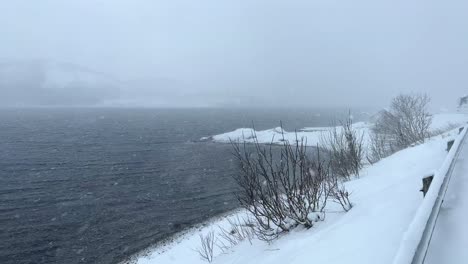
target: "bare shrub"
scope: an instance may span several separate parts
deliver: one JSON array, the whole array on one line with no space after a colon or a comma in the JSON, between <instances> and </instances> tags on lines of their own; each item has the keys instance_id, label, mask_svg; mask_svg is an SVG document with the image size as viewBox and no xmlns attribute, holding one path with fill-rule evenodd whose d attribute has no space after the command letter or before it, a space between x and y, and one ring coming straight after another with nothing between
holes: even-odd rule
<instances>
[{"instance_id":1,"label":"bare shrub","mask_svg":"<svg viewBox=\"0 0 468 264\"><path fill-rule=\"evenodd\" d=\"M228 219L229 225L228 229L221 227L219 227L220 232L219 233L220 238L216 244L222 252L227 252L231 248L239 244L239 243L247 240L252 245L252 239L255 237L254 224L250 219L240 219L238 215L235 219Z\"/></svg>"},{"instance_id":2,"label":"bare shrub","mask_svg":"<svg viewBox=\"0 0 468 264\"><path fill-rule=\"evenodd\" d=\"M209 231L206 235L200 234L200 243L201 241L200 247L196 250L199 254L202 259L210 263L213 261L214 252L215 240L215 236L214 231Z\"/></svg>"},{"instance_id":3,"label":"bare shrub","mask_svg":"<svg viewBox=\"0 0 468 264\"><path fill-rule=\"evenodd\" d=\"M329 180L329 184L331 184L330 188L331 192L331 196L334 202L339 203L345 212L349 211L352 207L353 206L349 198L350 194L345 188L341 181L339 181L339 179L335 177L331 177Z\"/></svg>"},{"instance_id":4,"label":"bare shrub","mask_svg":"<svg viewBox=\"0 0 468 264\"><path fill-rule=\"evenodd\" d=\"M394 146L398 149L406 148L414 144L423 143L426 138L430 136L429 128L432 121L432 117L427 108L430 101L430 98L426 95L405 95L401 94L393 99L391 105L390 110L382 112L374 127L374 131L379 134L385 134L391 139Z\"/></svg>"},{"instance_id":5,"label":"bare shrub","mask_svg":"<svg viewBox=\"0 0 468 264\"><path fill-rule=\"evenodd\" d=\"M370 136L370 141L368 142L367 159L370 164L373 164L386 157L389 156L395 152L395 150L390 139L388 135L384 134L380 134L373 132L371 132L369 136Z\"/></svg>"},{"instance_id":6,"label":"bare shrub","mask_svg":"<svg viewBox=\"0 0 468 264\"><path fill-rule=\"evenodd\" d=\"M423 143L425 139L431 136L429 129L432 121L432 116L427 110L430 99L426 94L401 94L393 99L389 110L382 110L379 114L372 130L370 149L368 157L369 162L373 163L383 158L388 156L397 151L411 146L411 145Z\"/></svg>"},{"instance_id":7,"label":"bare shrub","mask_svg":"<svg viewBox=\"0 0 468 264\"><path fill-rule=\"evenodd\" d=\"M333 190L329 189L334 185L329 184L330 170L329 163L321 160L319 149L318 147L316 160L310 160L307 155L306 141L296 139L295 143L291 145L288 141L283 140L278 153L274 154L271 145L267 147L260 145L255 136L254 151L248 151L245 142L242 146L239 142L232 142L235 155L240 164L240 173L234 177L240 188L237 196L241 206L251 213L255 221L255 235L262 240L270 241L276 238L280 233L287 232L292 228L299 225L309 228L313 226L317 218L309 217L316 212L322 212Z\"/></svg>"},{"instance_id":8,"label":"bare shrub","mask_svg":"<svg viewBox=\"0 0 468 264\"><path fill-rule=\"evenodd\" d=\"M328 133L321 137L321 147L327 150L330 155L331 166L333 174L348 179L352 175L358 175L363 166L362 162L364 156L363 133L358 133L353 127L352 120L349 114L348 120L341 122L341 127L335 127Z\"/></svg>"},{"instance_id":9,"label":"bare shrub","mask_svg":"<svg viewBox=\"0 0 468 264\"><path fill-rule=\"evenodd\" d=\"M443 127L436 129L430 132L431 137L441 135L449 131L457 128L462 126L462 124L460 123L455 123L449 122L448 124Z\"/></svg>"}]
</instances>

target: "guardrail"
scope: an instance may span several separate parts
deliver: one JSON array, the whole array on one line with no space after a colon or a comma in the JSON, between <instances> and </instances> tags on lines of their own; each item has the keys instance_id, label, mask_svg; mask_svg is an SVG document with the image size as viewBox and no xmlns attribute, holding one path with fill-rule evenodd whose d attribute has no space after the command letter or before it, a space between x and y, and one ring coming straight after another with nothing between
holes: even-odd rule
<instances>
[{"instance_id":1,"label":"guardrail","mask_svg":"<svg viewBox=\"0 0 468 264\"><path fill-rule=\"evenodd\" d=\"M443 165L435 173L429 188L420 206L417 211L415 216L404 236L397 253L392 264L422 264L424 262L435 225L439 214L440 208L444 198L455 162L454 162L459 154L461 146L465 139L468 130L465 125L465 128L459 130L459 134L455 141L451 147L447 156L444 161Z\"/></svg>"}]
</instances>

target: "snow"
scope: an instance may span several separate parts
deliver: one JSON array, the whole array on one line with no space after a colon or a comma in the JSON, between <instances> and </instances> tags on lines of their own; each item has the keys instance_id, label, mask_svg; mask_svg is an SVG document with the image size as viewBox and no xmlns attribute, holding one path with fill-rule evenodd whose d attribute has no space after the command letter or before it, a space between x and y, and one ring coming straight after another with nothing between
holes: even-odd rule
<instances>
[{"instance_id":1,"label":"snow","mask_svg":"<svg viewBox=\"0 0 468 264\"><path fill-rule=\"evenodd\" d=\"M232 141L251 143L255 142L255 136L259 143L266 144L279 144L284 140L291 142L295 142L296 138L300 140L304 139L309 146L315 146L320 143L321 138L327 134L334 127L306 127L298 130L297 133L283 130L279 127L271 129L256 131L250 128L240 128L233 131L209 137L204 137L200 140L206 140L210 139L215 142L224 143L228 143ZM431 130L446 130L447 127L452 126L458 126L467 122L468 120L468 115L461 113L441 113L433 115L433 120L431 126ZM372 123L366 122L355 122L352 127L360 134L361 132L364 137L364 142L367 142L370 129L372 128ZM342 127L338 126L338 131L342 129Z\"/></svg>"},{"instance_id":2,"label":"snow","mask_svg":"<svg viewBox=\"0 0 468 264\"><path fill-rule=\"evenodd\" d=\"M347 213L336 211L332 207L328 207L325 221L319 222L309 230L297 228L270 244L254 239L251 244L245 241L234 247L226 254L216 249L213 263L223 263L262 264L271 263L275 264L292 263L360 263L392 263L397 254L402 241L408 240L408 228L414 221L415 214L421 214L422 195L419 191L422 177L437 171L441 174L446 168L447 160L446 143L458 136L458 129L432 138L423 144L400 151L364 169L359 178L345 183L347 189L352 193L351 198L354 207ZM224 218L214 220L202 228L194 229L168 245L150 250L147 255L138 257L135 261L140 264L171 263L205 263L194 250L200 246L199 234L205 234L211 230L218 231L218 225L227 227L229 219L246 213L237 210ZM245 135L253 134L251 129L239 129L232 132L212 137L213 141L224 142L230 139L241 139L243 134L246 141L253 140ZM467 118L446 114L435 117L436 128L445 126L451 122L466 122ZM259 142L268 143L272 142L271 135L275 135L273 142L281 142L275 138L281 134L281 129L257 131ZM307 136L308 144L319 139L319 134L330 128L306 128L298 133ZM356 127L363 130L369 129L369 124L357 122ZM285 140L295 139L289 133L285 133Z\"/></svg>"}]
</instances>

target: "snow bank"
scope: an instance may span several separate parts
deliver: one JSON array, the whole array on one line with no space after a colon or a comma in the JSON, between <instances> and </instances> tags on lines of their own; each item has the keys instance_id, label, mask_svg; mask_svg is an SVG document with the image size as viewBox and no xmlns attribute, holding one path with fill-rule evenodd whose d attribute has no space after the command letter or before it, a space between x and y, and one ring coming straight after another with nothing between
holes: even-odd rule
<instances>
[{"instance_id":1,"label":"snow bank","mask_svg":"<svg viewBox=\"0 0 468 264\"><path fill-rule=\"evenodd\" d=\"M260 144L279 144L284 141L295 142L296 139L304 139L309 146L315 146L319 143L322 136L331 131L334 127L314 127L316 128L309 127L303 128L295 132L289 132L279 127L271 129L258 131L256 131L250 128L240 128L233 131L209 137L202 138L201 140L211 139L215 142L224 143L228 143L232 141L236 141L250 143L254 143L256 138ZM366 138L371 125L370 123L359 122L352 125L358 132L362 132ZM342 129L342 127L337 127L338 131Z\"/></svg>"},{"instance_id":2,"label":"snow bank","mask_svg":"<svg viewBox=\"0 0 468 264\"><path fill-rule=\"evenodd\" d=\"M210 139L215 142L224 143L229 143L231 140L240 142L253 143L256 137L259 143L266 144L279 144L285 140L291 142L295 142L296 138L305 140L309 146L315 146L320 143L321 138L335 127L306 127L301 129L296 132L288 132L278 127L271 129L256 131L250 128L240 128L233 131L209 137L204 137L200 140L208 140ZM468 115L460 113L442 113L433 115L433 121L431 125L431 130L444 130L448 127L463 124L468 121ZM365 142L367 142L369 138L369 132L372 127L372 123L364 122L358 122L353 124L353 126L359 133L363 133ZM340 130L343 128L339 126L336 128Z\"/></svg>"},{"instance_id":3,"label":"snow bank","mask_svg":"<svg viewBox=\"0 0 468 264\"><path fill-rule=\"evenodd\" d=\"M392 263L405 233L421 203L423 197L419 191L422 177L439 169L447 155L445 150L447 141L455 137L458 131L454 130L448 133L433 138L424 144L403 150L394 154L363 170L360 178L347 182L346 187L352 193L351 197L354 207L347 213L336 212L329 208L324 222L320 222L315 226L308 230L298 228L270 244L254 240L251 245L246 241L233 248L231 253L225 254L216 251L214 263L223 263L262 264L307 263L312 262L316 263L339 264ZM200 229L195 229L169 246L153 250L146 256L142 256L135 261L140 264L189 263L205 263L195 250L200 244L198 235L217 229L218 225L227 226L227 217L213 222ZM229 217L233 217L243 212L237 212Z\"/></svg>"}]
</instances>

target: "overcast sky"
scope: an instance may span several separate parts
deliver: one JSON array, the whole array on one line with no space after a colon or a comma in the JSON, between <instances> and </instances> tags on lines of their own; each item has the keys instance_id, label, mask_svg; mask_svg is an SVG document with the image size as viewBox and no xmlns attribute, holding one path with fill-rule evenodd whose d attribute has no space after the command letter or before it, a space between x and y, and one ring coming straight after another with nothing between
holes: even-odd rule
<instances>
[{"instance_id":1,"label":"overcast sky","mask_svg":"<svg viewBox=\"0 0 468 264\"><path fill-rule=\"evenodd\" d=\"M42 59L69 62L112 75L122 81L167 79L183 84L185 88L177 96L192 96L197 105L208 105L212 103L220 105L277 105L281 102L293 106L378 106L388 104L390 97L400 92L426 92L432 97L434 106L449 107L455 104L457 96L468 93L468 1L402 0L307 0L302 1L250 0L169 0L165 1L151 0L2 0L0 4L0 58L29 59ZM158 85L153 92L156 97L162 88ZM131 88L138 94L137 85Z\"/></svg>"}]
</instances>

